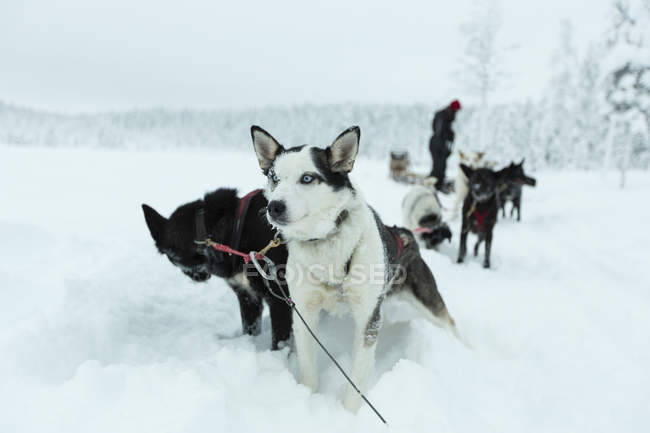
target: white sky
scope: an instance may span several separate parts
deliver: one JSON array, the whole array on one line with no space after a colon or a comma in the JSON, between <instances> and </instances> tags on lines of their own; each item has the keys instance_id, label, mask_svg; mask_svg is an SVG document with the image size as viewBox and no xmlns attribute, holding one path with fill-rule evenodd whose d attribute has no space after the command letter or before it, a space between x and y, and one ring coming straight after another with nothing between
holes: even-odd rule
<instances>
[{"instance_id":1,"label":"white sky","mask_svg":"<svg viewBox=\"0 0 650 433\"><path fill-rule=\"evenodd\" d=\"M76 112L158 106L181 108L238 108L276 104L346 102L398 102L402 103L446 101L456 97L470 104L474 97L464 92L453 77L463 45L458 29L469 9L470 0L445 1L355 2L258 1L80 0L0 0L0 100L36 107ZM557 43L560 19L567 18L573 22L579 47L584 48L603 33L610 0L501 0L503 42L518 45L509 60L511 79L508 89L497 97L502 101L539 97L547 81L550 56Z\"/></svg>"}]
</instances>

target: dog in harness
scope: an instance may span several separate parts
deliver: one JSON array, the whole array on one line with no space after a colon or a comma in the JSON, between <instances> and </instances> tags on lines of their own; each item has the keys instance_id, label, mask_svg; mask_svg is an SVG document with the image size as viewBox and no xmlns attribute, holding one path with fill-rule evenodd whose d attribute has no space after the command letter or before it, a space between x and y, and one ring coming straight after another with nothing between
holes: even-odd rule
<instances>
[{"instance_id":1,"label":"dog in harness","mask_svg":"<svg viewBox=\"0 0 650 433\"><path fill-rule=\"evenodd\" d=\"M206 239L228 245L234 250L248 251L258 251L273 239L274 234L264 215L267 202L260 190L253 191L239 198L235 189L223 189L206 194L204 198L180 206L167 219L145 203L142 206L148 228L159 252L167 257L169 261L195 282L206 281L213 275L224 279L236 295L239 302L243 333L257 336L261 331L261 319L265 302L269 308L272 330L272 350L280 348L289 340L291 334L292 316L288 305L270 294L261 276L253 266L247 263L239 256L215 250L204 245ZM287 250L283 245L266 253L276 263L287 263Z\"/></svg>"},{"instance_id":2,"label":"dog in harness","mask_svg":"<svg viewBox=\"0 0 650 433\"><path fill-rule=\"evenodd\" d=\"M462 263L465 259L467 247L466 248L468 232L476 233L478 239L474 247L474 256L478 255L480 244L485 240L485 252L483 264L484 269L490 267L490 258L494 227L497 221L498 211L498 192L506 180L507 168L496 172L486 168L473 169L461 163L461 168L468 178L469 190L464 202L462 210L462 221L459 252L457 262Z\"/></svg>"},{"instance_id":3,"label":"dog in harness","mask_svg":"<svg viewBox=\"0 0 650 433\"><path fill-rule=\"evenodd\" d=\"M403 225L414 233L422 242L427 249L435 249L445 240L451 240L452 235L449 227L442 219L442 207L434 189L421 186L415 186L407 193L402 202L402 209Z\"/></svg>"},{"instance_id":4,"label":"dog in harness","mask_svg":"<svg viewBox=\"0 0 650 433\"><path fill-rule=\"evenodd\" d=\"M287 279L292 299L310 329L317 330L321 309L333 313L351 313L355 321L353 360L351 377L363 393L374 365L376 344L382 321L382 304L388 294L402 293L415 302L428 318L455 331L455 325L439 294L432 274L421 258L412 234L404 229L388 228L363 198L360 191L352 185L348 176L353 167L358 151L360 132L358 127L352 127L340 134L328 148L305 146L286 148L260 127L252 126L251 131L253 143L260 167L268 181L264 193L268 200L267 219L281 234L288 247L287 271L296 277ZM293 328L300 373L300 382L316 392L319 383L315 342L304 325L294 318ZM358 392L349 385L343 405L350 411L357 411L361 402Z\"/></svg>"}]
</instances>

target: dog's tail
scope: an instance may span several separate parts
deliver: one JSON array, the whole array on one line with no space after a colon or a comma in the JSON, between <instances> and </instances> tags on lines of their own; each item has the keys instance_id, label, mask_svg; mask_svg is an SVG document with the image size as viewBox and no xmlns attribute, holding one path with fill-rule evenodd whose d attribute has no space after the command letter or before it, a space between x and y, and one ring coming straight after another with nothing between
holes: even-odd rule
<instances>
[{"instance_id":1,"label":"dog's tail","mask_svg":"<svg viewBox=\"0 0 650 433\"><path fill-rule=\"evenodd\" d=\"M401 298L409 303L423 314L426 319L433 324L439 327L446 329L468 349L473 350L472 346L466 338L459 331L455 321L449 312L441 297L440 302L436 307L428 306L417 298L413 292L405 291L400 294Z\"/></svg>"},{"instance_id":2,"label":"dog's tail","mask_svg":"<svg viewBox=\"0 0 650 433\"><path fill-rule=\"evenodd\" d=\"M438 318L443 320L445 327L451 332L453 336L463 344L467 349L473 350L473 346L469 342L459 331L455 321L449 313L446 307L445 307L443 312L440 312L443 314L438 315Z\"/></svg>"}]
</instances>

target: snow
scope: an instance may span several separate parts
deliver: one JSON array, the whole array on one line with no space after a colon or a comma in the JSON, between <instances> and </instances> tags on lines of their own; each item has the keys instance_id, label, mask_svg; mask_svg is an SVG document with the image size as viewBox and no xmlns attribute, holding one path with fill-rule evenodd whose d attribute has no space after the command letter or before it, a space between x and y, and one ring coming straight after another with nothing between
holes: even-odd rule
<instances>
[{"instance_id":1,"label":"snow","mask_svg":"<svg viewBox=\"0 0 650 433\"><path fill-rule=\"evenodd\" d=\"M297 383L296 355L287 350L271 353L268 315L260 337L242 336L236 300L224 283L213 278L206 284L194 284L155 252L139 206L146 201L164 214L216 187L234 185L244 193L263 183L253 154L200 151L144 152L0 147L0 369L0 432L305 432L357 431L444 432L650 432L650 344L650 269L647 265L650 174L630 171L626 190L619 190L614 173L537 172L538 188L525 188L521 224L507 218L496 225L492 270L484 270L478 258L456 265L459 221L452 221L453 243L424 253L452 315L475 350L467 349L446 332L417 317L411 307L398 301L389 302L377 349L377 364L368 395L391 425L383 428L366 406L355 416L341 407L345 381L323 355L319 360L321 391L315 395ZM386 163L362 159L356 163L352 178L388 224L400 224L400 201L409 188L389 181ZM350 366L350 320L326 317L318 332L346 368ZM454 197L443 197L449 207Z\"/></svg>"}]
</instances>

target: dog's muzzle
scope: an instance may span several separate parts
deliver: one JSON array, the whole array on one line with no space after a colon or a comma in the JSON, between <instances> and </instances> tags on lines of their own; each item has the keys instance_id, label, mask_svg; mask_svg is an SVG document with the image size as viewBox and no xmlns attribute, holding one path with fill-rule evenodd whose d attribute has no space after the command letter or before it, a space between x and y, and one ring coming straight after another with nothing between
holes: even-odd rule
<instances>
[{"instance_id":1,"label":"dog's muzzle","mask_svg":"<svg viewBox=\"0 0 650 433\"><path fill-rule=\"evenodd\" d=\"M211 274L207 272L203 271L183 271L184 274L192 279L193 281L198 282L204 282L208 280L211 276Z\"/></svg>"},{"instance_id":2,"label":"dog's muzzle","mask_svg":"<svg viewBox=\"0 0 650 433\"><path fill-rule=\"evenodd\" d=\"M536 185L536 179L531 177L525 176L524 176L521 183L522 183L529 186L535 187Z\"/></svg>"}]
</instances>

